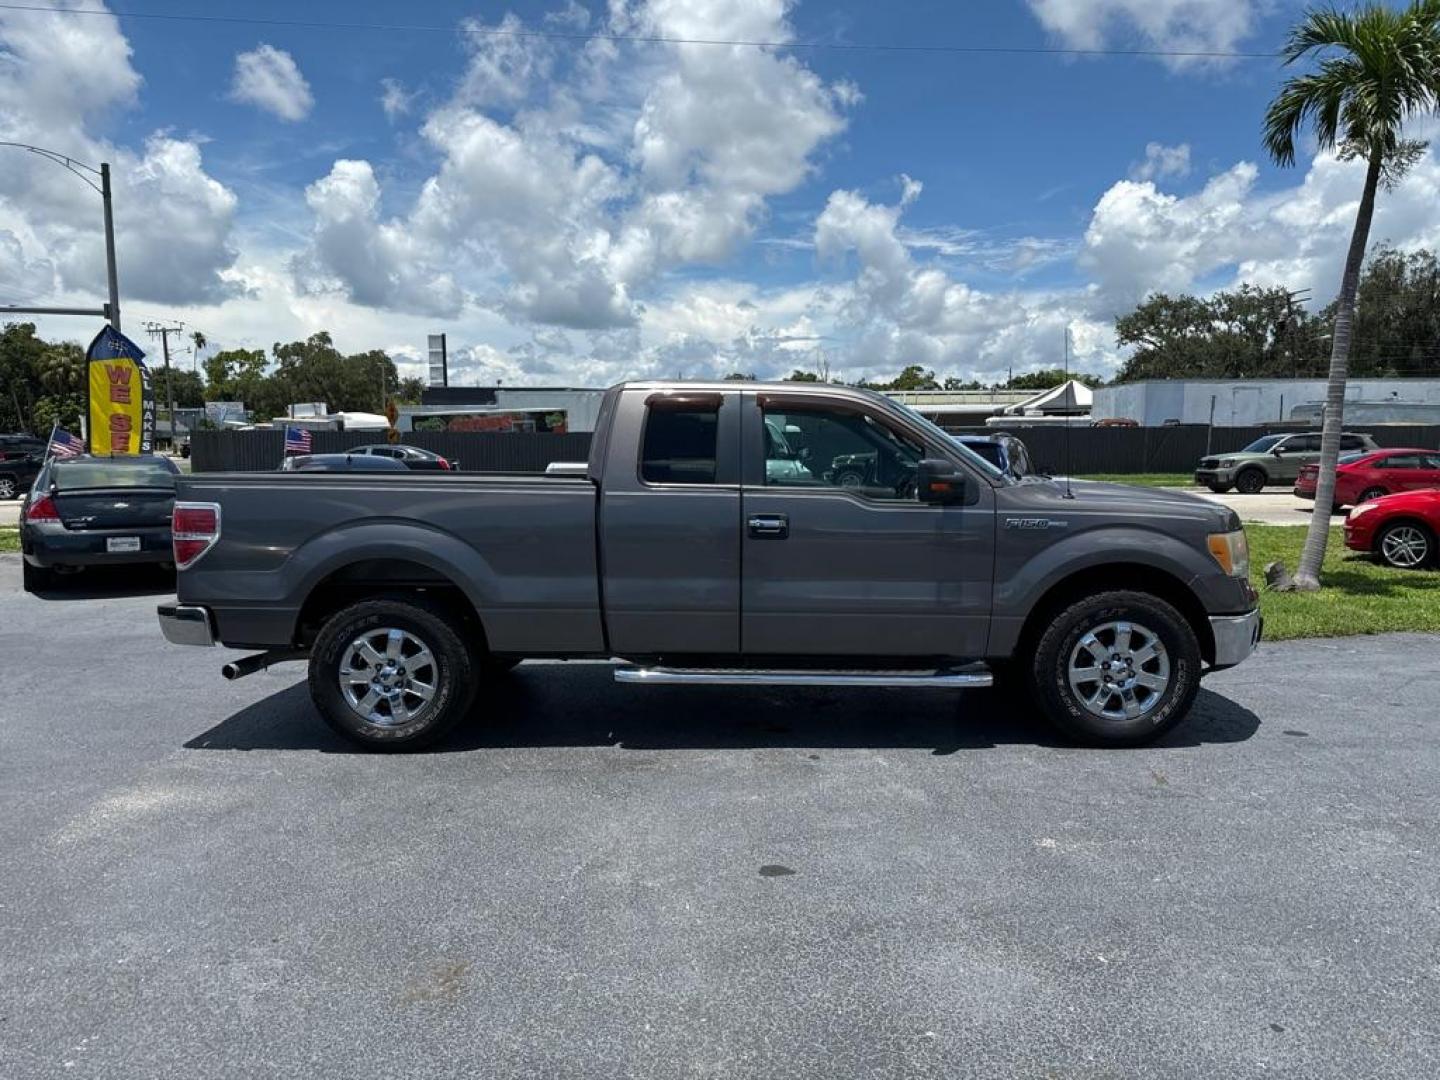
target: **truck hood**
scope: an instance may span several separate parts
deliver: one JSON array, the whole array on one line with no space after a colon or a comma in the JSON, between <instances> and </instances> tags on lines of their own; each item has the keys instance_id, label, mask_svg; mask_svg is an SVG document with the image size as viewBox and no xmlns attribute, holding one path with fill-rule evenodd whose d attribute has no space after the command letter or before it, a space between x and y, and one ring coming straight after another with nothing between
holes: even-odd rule
<instances>
[{"instance_id":1,"label":"truck hood","mask_svg":"<svg viewBox=\"0 0 1440 1080\"><path fill-rule=\"evenodd\" d=\"M1001 513L1031 512L1053 514L1111 515L1119 518L1184 520L1203 524L1208 528L1226 531L1240 527L1238 515L1229 508L1196 495L1156 488L1103 482L1057 478L1043 481L1019 483L1002 489L996 504Z\"/></svg>"}]
</instances>

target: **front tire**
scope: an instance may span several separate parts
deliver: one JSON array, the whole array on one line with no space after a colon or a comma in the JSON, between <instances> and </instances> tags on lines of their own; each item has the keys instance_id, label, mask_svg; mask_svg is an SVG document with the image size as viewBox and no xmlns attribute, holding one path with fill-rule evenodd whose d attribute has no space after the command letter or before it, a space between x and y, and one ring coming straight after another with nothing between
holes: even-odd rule
<instances>
[{"instance_id":1,"label":"front tire","mask_svg":"<svg viewBox=\"0 0 1440 1080\"><path fill-rule=\"evenodd\" d=\"M1386 496L1387 493L1385 489L1377 486L1367 489L1360 494L1357 504L1372 501Z\"/></svg>"},{"instance_id":2,"label":"front tire","mask_svg":"<svg viewBox=\"0 0 1440 1080\"><path fill-rule=\"evenodd\" d=\"M1432 564L1436 553L1436 541L1431 531L1417 522L1398 521L1384 527L1375 538L1375 552L1384 563L1397 569L1408 570L1422 569Z\"/></svg>"},{"instance_id":3,"label":"front tire","mask_svg":"<svg viewBox=\"0 0 1440 1080\"><path fill-rule=\"evenodd\" d=\"M19 485L16 479L11 476L0 476L0 500L9 500L19 497Z\"/></svg>"},{"instance_id":4,"label":"front tire","mask_svg":"<svg viewBox=\"0 0 1440 1080\"><path fill-rule=\"evenodd\" d=\"M323 625L312 650L309 668L310 694L326 723L339 734L370 749L397 750L424 747L445 736L468 711L476 690L477 665L470 651L441 613L409 599L365 600L338 611Z\"/></svg>"},{"instance_id":5,"label":"front tire","mask_svg":"<svg viewBox=\"0 0 1440 1080\"><path fill-rule=\"evenodd\" d=\"M1237 475L1235 486L1240 493L1249 494L1255 494L1261 492L1266 482L1266 475L1261 469L1252 467L1243 470Z\"/></svg>"},{"instance_id":6,"label":"front tire","mask_svg":"<svg viewBox=\"0 0 1440 1080\"><path fill-rule=\"evenodd\" d=\"M1195 632L1183 615L1167 602L1148 593L1116 590L1075 601L1053 618L1038 641L1031 663L1032 692L1042 712L1067 737L1082 744L1111 747L1142 746L1173 728L1188 714L1198 690L1202 657Z\"/></svg>"}]
</instances>

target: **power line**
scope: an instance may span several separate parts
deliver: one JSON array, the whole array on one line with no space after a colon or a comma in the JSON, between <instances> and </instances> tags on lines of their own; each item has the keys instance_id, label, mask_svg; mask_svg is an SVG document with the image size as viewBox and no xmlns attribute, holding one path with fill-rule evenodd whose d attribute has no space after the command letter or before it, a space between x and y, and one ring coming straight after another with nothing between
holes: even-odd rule
<instances>
[{"instance_id":1,"label":"power line","mask_svg":"<svg viewBox=\"0 0 1440 1080\"><path fill-rule=\"evenodd\" d=\"M560 40L582 43L597 41L616 43L768 48L778 50L955 54L1038 55L1260 60L1277 60L1278 53L1245 51L1090 48L1047 46L968 46L944 44L867 43L671 37L667 36L569 32L556 30L516 29L470 25L448 26L429 24L377 23L274 19L244 16L184 14L94 9L59 9L36 4L0 3L0 10L67 15L112 16L117 18L256 26L273 28L427 33L502 38Z\"/></svg>"}]
</instances>

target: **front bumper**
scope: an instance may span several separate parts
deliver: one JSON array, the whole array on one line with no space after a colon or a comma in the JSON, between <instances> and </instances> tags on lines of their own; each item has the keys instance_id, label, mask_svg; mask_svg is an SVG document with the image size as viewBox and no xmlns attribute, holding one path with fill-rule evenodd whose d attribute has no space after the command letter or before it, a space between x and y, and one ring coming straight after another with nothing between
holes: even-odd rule
<instances>
[{"instance_id":1,"label":"front bumper","mask_svg":"<svg viewBox=\"0 0 1440 1080\"><path fill-rule=\"evenodd\" d=\"M1214 670L1232 667L1242 662L1255 652L1260 642L1263 630L1263 621L1258 608L1242 615L1230 616L1211 616L1209 620L1215 644Z\"/></svg>"},{"instance_id":2,"label":"front bumper","mask_svg":"<svg viewBox=\"0 0 1440 1080\"><path fill-rule=\"evenodd\" d=\"M1197 469L1194 475L1195 483L1202 486L1219 485L1234 485L1236 469L1216 469Z\"/></svg>"},{"instance_id":3,"label":"front bumper","mask_svg":"<svg viewBox=\"0 0 1440 1080\"><path fill-rule=\"evenodd\" d=\"M157 614L161 630L166 640L174 644L204 646L214 646L215 638L209 611L203 607L179 604L162 604L157 607Z\"/></svg>"}]
</instances>

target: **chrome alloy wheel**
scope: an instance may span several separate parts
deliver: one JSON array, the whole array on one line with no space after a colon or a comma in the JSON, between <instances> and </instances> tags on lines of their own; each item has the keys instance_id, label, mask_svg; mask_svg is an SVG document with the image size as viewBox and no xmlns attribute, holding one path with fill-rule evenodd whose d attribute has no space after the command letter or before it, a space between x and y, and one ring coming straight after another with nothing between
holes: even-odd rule
<instances>
[{"instance_id":1,"label":"chrome alloy wheel","mask_svg":"<svg viewBox=\"0 0 1440 1080\"><path fill-rule=\"evenodd\" d=\"M1105 719L1123 721L1144 716L1157 706L1170 684L1170 661L1163 644L1155 633L1143 625L1128 621L1111 621L1095 627L1082 636L1071 652L1068 667L1068 682L1073 693L1088 712Z\"/></svg>"},{"instance_id":2,"label":"chrome alloy wheel","mask_svg":"<svg viewBox=\"0 0 1440 1080\"><path fill-rule=\"evenodd\" d=\"M1401 525L1387 531L1381 540L1381 551L1385 560L1394 566L1404 568L1414 568L1423 564L1429 556L1429 539L1417 526Z\"/></svg>"},{"instance_id":3,"label":"chrome alloy wheel","mask_svg":"<svg viewBox=\"0 0 1440 1080\"><path fill-rule=\"evenodd\" d=\"M398 727L407 725L422 717L431 706L439 682L439 672L432 651L410 631L384 627L371 630L354 640L342 656L339 668L339 680L343 697L351 709L367 723L382 727Z\"/></svg>"}]
</instances>

